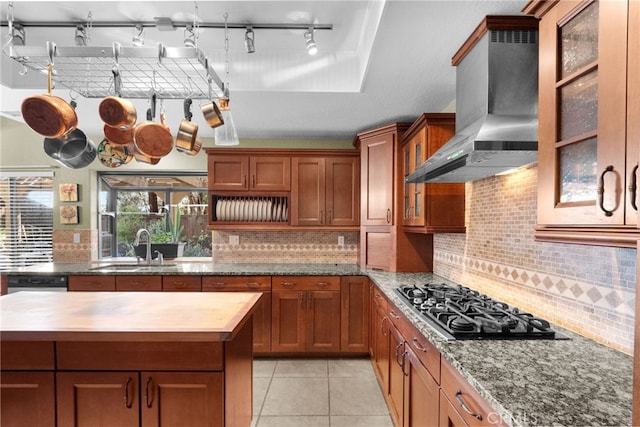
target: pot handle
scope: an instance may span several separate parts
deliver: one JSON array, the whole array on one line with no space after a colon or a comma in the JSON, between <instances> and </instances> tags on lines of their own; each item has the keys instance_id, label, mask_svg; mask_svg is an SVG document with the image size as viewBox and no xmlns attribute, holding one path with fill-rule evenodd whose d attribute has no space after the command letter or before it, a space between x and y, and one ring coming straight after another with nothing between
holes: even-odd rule
<instances>
[{"instance_id":1,"label":"pot handle","mask_svg":"<svg viewBox=\"0 0 640 427\"><path fill-rule=\"evenodd\" d=\"M156 94L157 93L153 92L150 97L150 107L148 111L149 112L150 110L152 119L149 120L153 120L154 117L155 119L156 111Z\"/></svg>"},{"instance_id":2,"label":"pot handle","mask_svg":"<svg viewBox=\"0 0 640 427\"><path fill-rule=\"evenodd\" d=\"M190 122L192 117L192 112L191 114L190 108L192 103L192 99L190 98L186 98L183 105L184 107L184 115L186 120Z\"/></svg>"},{"instance_id":3,"label":"pot handle","mask_svg":"<svg viewBox=\"0 0 640 427\"><path fill-rule=\"evenodd\" d=\"M147 110L146 116L148 121L152 121L153 119L152 109L150 108L148 109Z\"/></svg>"}]
</instances>

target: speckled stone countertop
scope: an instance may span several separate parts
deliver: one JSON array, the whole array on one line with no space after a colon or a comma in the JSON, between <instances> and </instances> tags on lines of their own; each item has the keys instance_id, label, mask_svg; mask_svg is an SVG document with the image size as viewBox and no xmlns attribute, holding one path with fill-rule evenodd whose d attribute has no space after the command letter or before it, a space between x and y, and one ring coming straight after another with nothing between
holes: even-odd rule
<instances>
[{"instance_id":1,"label":"speckled stone countertop","mask_svg":"<svg viewBox=\"0 0 640 427\"><path fill-rule=\"evenodd\" d=\"M632 374L633 358L629 356L552 324L553 329L569 337L569 340L474 340L446 341L432 328L417 316L394 290L400 286L431 282L454 283L430 273L390 273L363 269L351 264L218 264L210 262L178 263L136 271L109 271L100 269L105 263L52 263L14 270L10 274L126 274L201 275L367 275L386 295L418 328L493 408L503 421L514 426L631 426Z\"/></svg>"},{"instance_id":2,"label":"speckled stone countertop","mask_svg":"<svg viewBox=\"0 0 640 427\"><path fill-rule=\"evenodd\" d=\"M569 337L569 340L476 340L446 341L432 328L419 318L394 290L400 286L431 282L454 283L435 275L427 273L386 273L367 270L367 274L386 295L418 328L439 350L444 358L454 366L507 423L516 426L631 426L632 378L633 358L629 356L571 332L556 325L552 325L553 329Z\"/></svg>"}]
</instances>

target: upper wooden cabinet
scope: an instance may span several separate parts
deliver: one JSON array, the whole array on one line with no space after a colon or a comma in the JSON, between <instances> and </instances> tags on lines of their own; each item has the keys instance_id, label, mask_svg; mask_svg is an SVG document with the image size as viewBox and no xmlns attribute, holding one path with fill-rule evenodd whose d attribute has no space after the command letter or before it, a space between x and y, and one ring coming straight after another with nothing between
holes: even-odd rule
<instances>
[{"instance_id":1,"label":"upper wooden cabinet","mask_svg":"<svg viewBox=\"0 0 640 427\"><path fill-rule=\"evenodd\" d=\"M292 207L291 224L295 226L299 225L324 226L338 227L343 226L355 226L359 225L360 173L358 153L354 152L349 156L307 157L292 157Z\"/></svg>"},{"instance_id":2,"label":"upper wooden cabinet","mask_svg":"<svg viewBox=\"0 0 640 427\"><path fill-rule=\"evenodd\" d=\"M239 191L289 191L291 187L290 177L291 169L290 156L248 155L240 155L220 150L210 150L208 158L208 190Z\"/></svg>"},{"instance_id":3,"label":"upper wooden cabinet","mask_svg":"<svg viewBox=\"0 0 640 427\"><path fill-rule=\"evenodd\" d=\"M465 183L408 183L404 182L403 191L403 223L405 232L422 233L450 233L465 232ZM431 156L455 134L455 113L425 113L420 116L404 134L401 141L402 147L402 161L403 177L406 177Z\"/></svg>"},{"instance_id":4,"label":"upper wooden cabinet","mask_svg":"<svg viewBox=\"0 0 640 427\"><path fill-rule=\"evenodd\" d=\"M635 1L532 1L523 10L540 18L539 104L538 219L537 240L543 240L634 247L639 235L636 228L638 199L636 186L640 132L638 123L640 88L638 20L632 16L637 5Z\"/></svg>"}]
</instances>

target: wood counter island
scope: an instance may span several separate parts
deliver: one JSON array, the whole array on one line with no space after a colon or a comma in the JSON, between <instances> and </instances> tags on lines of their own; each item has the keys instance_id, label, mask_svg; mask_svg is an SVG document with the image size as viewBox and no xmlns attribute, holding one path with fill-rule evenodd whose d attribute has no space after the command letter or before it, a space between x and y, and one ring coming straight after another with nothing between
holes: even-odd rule
<instances>
[{"instance_id":1,"label":"wood counter island","mask_svg":"<svg viewBox=\"0 0 640 427\"><path fill-rule=\"evenodd\" d=\"M0 417L3 427L24 426L119 426L250 426L252 414L252 311L261 293L228 293L70 292L20 292L0 297Z\"/></svg>"}]
</instances>

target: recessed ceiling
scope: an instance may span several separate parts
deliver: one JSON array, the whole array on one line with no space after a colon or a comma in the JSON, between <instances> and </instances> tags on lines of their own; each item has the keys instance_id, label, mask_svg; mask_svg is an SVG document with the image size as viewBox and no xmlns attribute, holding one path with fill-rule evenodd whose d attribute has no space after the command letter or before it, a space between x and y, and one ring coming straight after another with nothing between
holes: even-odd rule
<instances>
[{"instance_id":1,"label":"recessed ceiling","mask_svg":"<svg viewBox=\"0 0 640 427\"><path fill-rule=\"evenodd\" d=\"M423 112L437 112L450 108L455 98L455 68L450 64L452 56L486 14L519 14L526 1L513 0L497 1L394 1L326 1L212 1L192 2L146 1L112 2L78 1L44 2L21 1L13 3L14 22L88 22L89 12L93 22L118 21L132 23L153 21L155 17L167 17L176 22L192 22L197 11L198 21L206 23L223 23L225 12L232 23L331 24L332 30L316 30L315 37L319 50L316 56L307 55L303 30L254 29L256 53L246 54L244 44L245 29L229 29L229 86L231 90L231 109L240 138L293 138L352 139L356 132L396 121L412 121ZM20 104L25 97L46 92L46 76L32 70L25 74L22 66L3 53L1 61L0 111L6 116L19 119ZM199 28L198 45L221 78L225 80L224 30L215 28ZM48 40L59 46L74 46L74 28L26 27L26 45L45 46ZM101 136L103 124L97 114L100 98L79 98L78 103L79 128L92 137ZM129 26L118 28L92 28L88 45L111 47L114 41L130 47L134 29ZM149 26L145 31L145 46L182 47L184 38L184 27L165 32ZM171 128L176 130L183 117L182 100L165 100L162 104ZM199 111L200 99L193 103L193 120L200 125L202 138L214 136ZM2 2L0 11L3 20L2 35L7 35L8 2ZM140 120L149 103L146 99L133 99ZM69 99L73 95L68 88L56 87L54 95Z\"/></svg>"}]
</instances>

